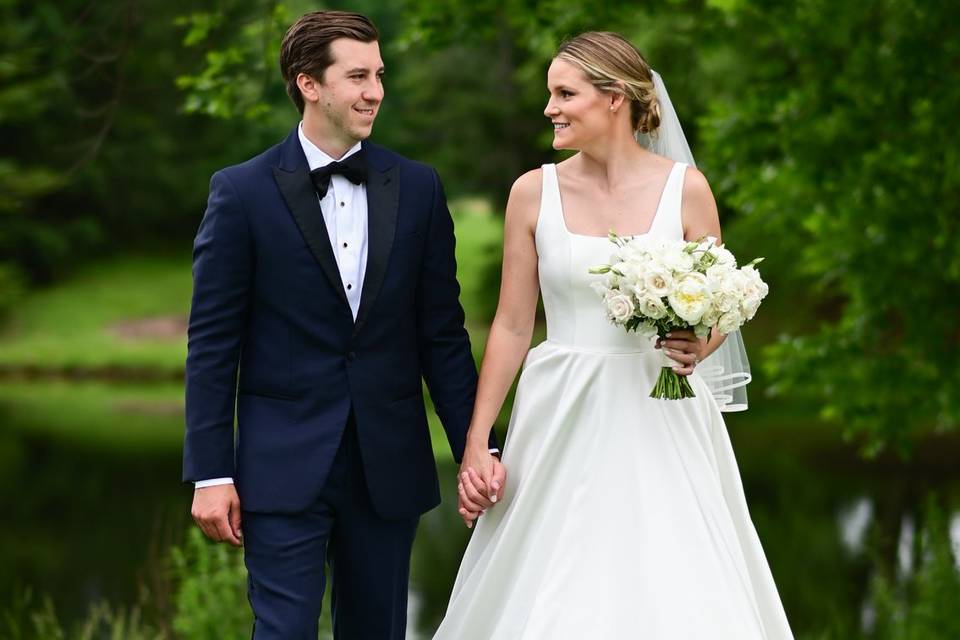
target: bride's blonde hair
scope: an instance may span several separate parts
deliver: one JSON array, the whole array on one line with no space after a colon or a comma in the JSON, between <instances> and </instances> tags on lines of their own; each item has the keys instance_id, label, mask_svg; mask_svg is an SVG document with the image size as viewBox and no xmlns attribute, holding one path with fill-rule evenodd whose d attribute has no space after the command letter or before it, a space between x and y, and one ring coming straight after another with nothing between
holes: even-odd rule
<instances>
[{"instance_id":1,"label":"bride's blonde hair","mask_svg":"<svg viewBox=\"0 0 960 640\"><path fill-rule=\"evenodd\" d=\"M580 68L591 83L600 90L624 95L630 103L631 121L634 131L646 134L654 133L660 124L660 106L655 92L652 69L634 45L617 33L609 32L585 32L563 43L559 48L555 56Z\"/></svg>"}]
</instances>

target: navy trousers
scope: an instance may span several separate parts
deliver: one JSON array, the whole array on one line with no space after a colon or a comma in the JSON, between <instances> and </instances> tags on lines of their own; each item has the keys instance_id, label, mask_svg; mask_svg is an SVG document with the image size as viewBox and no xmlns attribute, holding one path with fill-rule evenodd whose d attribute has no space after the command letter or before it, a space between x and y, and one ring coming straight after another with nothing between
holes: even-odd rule
<instances>
[{"instance_id":1,"label":"navy trousers","mask_svg":"<svg viewBox=\"0 0 960 640\"><path fill-rule=\"evenodd\" d=\"M351 414L328 479L320 497L306 512L297 514L242 512L245 558L249 577L248 592L255 619L253 640L316 640L322 600L329 570L334 636L338 640L405 640L410 555L418 519L384 520L374 512L362 468L354 418Z\"/></svg>"}]
</instances>

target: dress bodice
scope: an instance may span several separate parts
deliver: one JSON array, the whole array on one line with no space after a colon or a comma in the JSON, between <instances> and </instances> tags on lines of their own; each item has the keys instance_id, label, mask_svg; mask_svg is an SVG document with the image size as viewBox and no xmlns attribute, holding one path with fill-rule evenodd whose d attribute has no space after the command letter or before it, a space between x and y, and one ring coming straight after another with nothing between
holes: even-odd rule
<instances>
[{"instance_id":1,"label":"dress bodice","mask_svg":"<svg viewBox=\"0 0 960 640\"><path fill-rule=\"evenodd\" d=\"M599 297L590 285L598 276L589 273L590 268L609 262L613 247L607 237L570 233L565 221L556 167L553 163L542 166L543 176L541 202L535 235L538 258L539 281L546 317L548 341L571 348L589 351L634 353L653 349L653 341L614 325L607 320ZM673 240L682 240L681 200L686 164L675 163L666 180L657 208L647 235Z\"/></svg>"}]
</instances>

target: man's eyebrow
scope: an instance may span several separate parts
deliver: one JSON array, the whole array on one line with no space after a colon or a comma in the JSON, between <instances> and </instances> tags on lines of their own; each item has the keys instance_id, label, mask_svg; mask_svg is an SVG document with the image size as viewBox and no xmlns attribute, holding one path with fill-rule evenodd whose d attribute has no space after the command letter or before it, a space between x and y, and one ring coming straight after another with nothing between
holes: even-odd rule
<instances>
[{"instance_id":1,"label":"man's eyebrow","mask_svg":"<svg viewBox=\"0 0 960 640\"><path fill-rule=\"evenodd\" d=\"M370 70L365 67L355 67L347 71L348 74L359 73L366 73ZM376 73L383 73L385 68L381 66L377 69Z\"/></svg>"}]
</instances>

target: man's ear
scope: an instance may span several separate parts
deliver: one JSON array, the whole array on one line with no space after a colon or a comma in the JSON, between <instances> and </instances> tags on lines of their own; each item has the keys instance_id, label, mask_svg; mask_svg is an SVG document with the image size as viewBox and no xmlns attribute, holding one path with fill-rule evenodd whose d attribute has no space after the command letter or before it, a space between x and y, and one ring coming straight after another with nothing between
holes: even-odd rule
<instances>
[{"instance_id":1,"label":"man's ear","mask_svg":"<svg viewBox=\"0 0 960 640\"><path fill-rule=\"evenodd\" d=\"M319 101L321 90L321 82L316 79L312 76L305 73L299 73L296 80L297 85L303 97L305 103L314 103Z\"/></svg>"}]
</instances>

